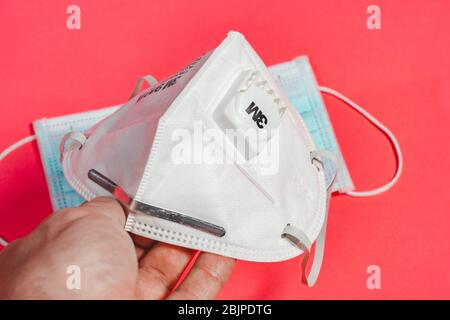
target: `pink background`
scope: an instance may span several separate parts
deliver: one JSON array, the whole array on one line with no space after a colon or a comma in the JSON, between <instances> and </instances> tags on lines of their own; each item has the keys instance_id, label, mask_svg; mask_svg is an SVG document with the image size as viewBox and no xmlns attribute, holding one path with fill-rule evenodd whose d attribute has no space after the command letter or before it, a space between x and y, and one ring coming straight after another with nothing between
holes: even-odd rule
<instances>
[{"instance_id":1,"label":"pink background","mask_svg":"<svg viewBox=\"0 0 450 320\"><path fill-rule=\"evenodd\" d=\"M318 282L312 290L300 284L300 257L280 263L254 263L239 261L231 278L219 298L305 299L328 298L372 299L389 298L450 298L450 186L449 153L450 87L450 1L444 1L235 1L124 1L98 0L48 1L0 1L0 150L31 133L30 123L38 118L62 115L121 103L127 99L138 77L150 73L161 79L173 73L205 52L217 46L229 30L241 31L268 65L291 59L302 54L308 54L320 83L342 91L383 121L398 136L405 158L404 172L399 182L391 191L377 197L357 199L344 196L334 197L331 204L324 263ZM22 148L0 164L0 233L11 239L28 234L51 210L43 173L35 143ZM374 187L386 182L395 171L395 160L388 140L353 111L331 97L325 97L326 103L345 157L356 185L361 189ZM371 4L380 5L382 15L382 30L367 30L366 25L366 7ZM81 7L81 30L67 30L66 25L66 7L74 3ZM366 267L374 264L381 266L382 290L368 290Z\"/></svg>"}]
</instances>

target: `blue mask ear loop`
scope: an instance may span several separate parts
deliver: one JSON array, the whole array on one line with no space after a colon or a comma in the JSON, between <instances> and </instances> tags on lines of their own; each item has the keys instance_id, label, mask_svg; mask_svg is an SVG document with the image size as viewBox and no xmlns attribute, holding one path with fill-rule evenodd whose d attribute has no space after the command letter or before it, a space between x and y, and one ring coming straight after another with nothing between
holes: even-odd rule
<instances>
[{"instance_id":1,"label":"blue mask ear loop","mask_svg":"<svg viewBox=\"0 0 450 320\"><path fill-rule=\"evenodd\" d=\"M377 119L364 109L346 97L342 94L333 89L322 86L318 86L319 90L324 93L331 95L342 101L362 115L370 122L380 130L389 138L394 148L396 154L397 160L397 169L395 174L391 180L383 186L372 190L364 191L350 191L346 192L347 195L355 197L365 197L377 195L382 193L390 189L398 180L401 174L403 167L403 158L401 150L398 142L396 138L392 132L384 125Z\"/></svg>"},{"instance_id":2,"label":"blue mask ear loop","mask_svg":"<svg viewBox=\"0 0 450 320\"><path fill-rule=\"evenodd\" d=\"M4 159L11 153L26 144L35 140L37 136L33 135L24 138L14 143L8 147L3 151L0 154L0 162ZM0 243L3 247L7 246L9 242L4 238L0 235Z\"/></svg>"}]
</instances>

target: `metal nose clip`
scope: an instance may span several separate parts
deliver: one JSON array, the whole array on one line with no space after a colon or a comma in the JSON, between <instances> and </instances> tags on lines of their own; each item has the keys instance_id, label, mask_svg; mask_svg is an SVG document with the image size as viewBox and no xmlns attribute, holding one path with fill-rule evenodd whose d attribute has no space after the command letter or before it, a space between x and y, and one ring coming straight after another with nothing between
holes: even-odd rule
<instances>
[{"instance_id":1,"label":"metal nose clip","mask_svg":"<svg viewBox=\"0 0 450 320\"><path fill-rule=\"evenodd\" d=\"M173 211L159 207L140 202L133 199L119 186L114 182L96 170L92 168L88 173L88 178L109 192L130 211L134 211L151 216L187 226L222 238L226 232L224 228L208 222L192 217Z\"/></svg>"}]
</instances>

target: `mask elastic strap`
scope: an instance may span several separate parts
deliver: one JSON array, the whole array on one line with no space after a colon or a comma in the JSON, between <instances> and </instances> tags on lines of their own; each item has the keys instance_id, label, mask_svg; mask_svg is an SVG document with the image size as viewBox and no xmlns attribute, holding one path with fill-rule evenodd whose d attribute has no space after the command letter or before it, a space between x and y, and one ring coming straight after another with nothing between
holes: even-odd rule
<instances>
[{"instance_id":1,"label":"mask elastic strap","mask_svg":"<svg viewBox=\"0 0 450 320\"><path fill-rule=\"evenodd\" d=\"M0 236L0 245L4 247L6 247L8 245L8 241L4 238Z\"/></svg>"},{"instance_id":2,"label":"mask elastic strap","mask_svg":"<svg viewBox=\"0 0 450 320\"><path fill-rule=\"evenodd\" d=\"M83 133L79 132L67 132L63 137L60 143L60 160L62 164L65 155L67 151L66 148L66 143L70 141L70 145L74 147L81 148L84 144L86 142L87 138Z\"/></svg>"},{"instance_id":3,"label":"mask elastic strap","mask_svg":"<svg viewBox=\"0 0 450 320\"><path fill-rule=\"evenodd\" d=\"M60 159L62 163L64 156L66 152L66 148L65 147L67 142L70 141L77 144L75 147L81 148L84 144L86 142L87 138L83 133L79 132L68 132L62 139L60 145ZM142 85L146 82L150 87L157 84L156 78L150 75L146 75L138 79L134 89L130 97L130 101L134 97L141 91Z\"/></svg>"},{"instance_id":4,"label":"mask elastic strap","mask_svg":"<svg viewBox=\"0 0 450 320\"><path fill-rule=\"evenodd\" d=\"M144 82L147 82L150 87L156 85L158 82L156 78L150 75L147 75L140 78L139 78L131 95L129 99L130 100L136 96L141 90L142 86Z\"/></svg>"},{"instance_id":5,"label":"mask elastic strap","mask_svg":"<svg viewBox=\"0 0 450 320\"><path fill-rule=\"evenodd\" d=\"M388 137L392 144L394 148L396 154L397 162L397 169L395 174L391 180L387 183L381 187L372 190L364 191L351 191L345 192L347 195L357 197L364 197L376 195L380 194L386 191L392 187L396 183L400 176L403 168L403 159L400 147L398 142L396 138L392 132L378 120L368 112L354 102L349 99L342 94L333 89L322 86L318 86L319 90L324 93L331 95L342 101L362 115L380 130Z\"/></svg>"},{"instance_id":6,"label":"mask elastic strap","mask_svg":"<svg viewBox=\"0 0 450 320\"><path fill-rule=\"evenodd\" d=\"M26 137L14 143L8 147L0 153L0 162L13 152L24 145L35 140L36 136L35 135L31 135L31 136ZM0 245L4 246L4 247L8 245L8 241L0 235Z\"/></svg>"},{"instance_id":7,"label":"mask elastic strap","mask_svg":"<svg viewBox=\"0 0 450 320\"><path fill-rule=\"evenodd\" d=\"M307 235L301 230L289 224L285 227L281 236L286 238L294 244L304 251L304 257L302 261L302 282L311 288L316 282L321 269L324 253L326 234L326 230L332 187L337 176L338 164L336 157L332 152L325 150L317 150L311 153L311 158L313 163L318 162L320 170L324 170L323 158L331 161L334 167L334 171L333 176L327 187L326 210L323 224L315 243L315 252L309 274L306 273L306 268L309 260L312 245Z\"/></svg>"}]
</instances>

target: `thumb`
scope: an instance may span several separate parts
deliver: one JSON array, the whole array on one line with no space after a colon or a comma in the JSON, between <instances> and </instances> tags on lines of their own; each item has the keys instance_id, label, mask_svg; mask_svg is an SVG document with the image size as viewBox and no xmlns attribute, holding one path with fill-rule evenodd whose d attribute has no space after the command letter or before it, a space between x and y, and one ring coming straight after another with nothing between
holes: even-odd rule
<instances>
[{"instance_id":1,"label":"thumb","mask_svg":"<svg viewBox=\"0 0 450 320\"><path fill-rule=\"evenodd\" d=\"M119 223L123 226L126 222L126 213L123 207L118 201L113 198L109 197L98 197L94 199L81 205L80 208L88 210L91 212L93 212L107 216L111 218Z\"/></svg>"}]
</instances>

